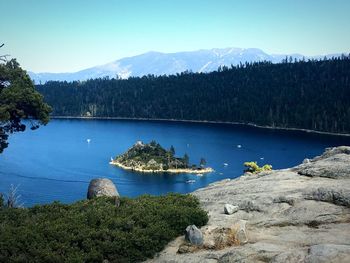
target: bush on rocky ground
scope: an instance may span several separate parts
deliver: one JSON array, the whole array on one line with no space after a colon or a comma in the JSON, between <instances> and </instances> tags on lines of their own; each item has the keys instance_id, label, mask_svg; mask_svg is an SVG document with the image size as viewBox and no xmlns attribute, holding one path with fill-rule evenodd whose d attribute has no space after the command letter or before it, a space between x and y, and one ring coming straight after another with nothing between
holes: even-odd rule
<instances>
[{"instance_id":1,"label":"bush on rocky ground","mask_svg":"<svg viewBox=\"0 0 350 263\"><path fill-rule=\"evenodd\" d=\"M264 166L260 167L257 163L258 162L245 162L244 165L247 168L244 171L246 174L247 172L252 173L254 174L257 173L264 171L271 171L272 169L272 165L266 164Z\"/></svg>"}]
</instances>

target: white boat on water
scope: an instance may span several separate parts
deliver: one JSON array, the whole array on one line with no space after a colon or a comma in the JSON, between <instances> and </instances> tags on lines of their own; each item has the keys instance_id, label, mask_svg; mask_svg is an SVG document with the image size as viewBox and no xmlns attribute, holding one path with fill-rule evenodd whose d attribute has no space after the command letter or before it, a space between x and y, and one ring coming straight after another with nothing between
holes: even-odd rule
<instances>
[{"instance_id":1,"label":"white boat on water","mask_svg":"<svg viewBox=\"0 0 350 263\"><path fill-rule=\"evenodd\" d=\"M187 180L186 183L195 183L197 181L193 180Z\"/></svg>"},{"instance_id":2,"label":"white boat on water","mask_svg":"<svg viewBox=\"0 0 350 263\"><path fill-rule=\"evenodd\" d=\"M88 139L86 140L88 144L89 143L91 142L91 139Z\"/></svg>"},{"instance_id":3,"label":"white boat on water","mask_svg":"<svg viewBox=\"0 0 350 263\"><path fill-rule=\"evenodd\" d=\"M204 175L200 173L196 175L199 177L202 177Z\"/></svg>"},{"instance_id":4,"label":"white boat on water","mask_svg":"<svg viewBox=\"0 0 350 263\"><path fill-rule=\"evenodd\" d=\"M237 148L241 148L243 146L239 144L238 143Z\"/></svg>"},{"instance_id":5,"label":"white boat on water","mask_svg":"<svg viewBox=\"0 0 350 263\"><path fill-rule=\"evenodd\" d=\"M224 166L228 166L228 163L223 163Z\"/></svg>"}]
</instances>

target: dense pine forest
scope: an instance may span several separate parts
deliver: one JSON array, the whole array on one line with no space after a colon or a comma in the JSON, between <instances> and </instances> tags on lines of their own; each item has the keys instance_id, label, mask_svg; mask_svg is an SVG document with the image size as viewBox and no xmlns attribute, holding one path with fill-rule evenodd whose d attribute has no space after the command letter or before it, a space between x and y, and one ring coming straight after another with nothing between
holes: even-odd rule
<instances>
[{"instance_id":1,"label":"dense pine forest","mask_svg":"<svg viewBox=\"0 0 350 263\"><path fill-rule=\"evenodd\" d=\"M338 133L350 133L350 55L330 59L302 61L295 61L291 58L286 58L282 63L260 62L241 64L237 66L223 67L212 73L198 73L186 72L176 75L156 77L152 75L141 77L132 77L126 80L122 79L95 79L82 82L76 81L71 83L52 81L37 87L52 107L54 116L81 116L104 117L147 118L215 121L252 123L265 126L299 128Z\"/></svg>"}]
</instances>

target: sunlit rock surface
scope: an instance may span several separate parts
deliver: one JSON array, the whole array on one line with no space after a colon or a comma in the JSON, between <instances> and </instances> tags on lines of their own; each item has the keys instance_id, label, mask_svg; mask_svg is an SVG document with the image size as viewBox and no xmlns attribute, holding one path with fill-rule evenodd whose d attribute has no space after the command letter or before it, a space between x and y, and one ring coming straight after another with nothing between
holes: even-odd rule
<instances>
[{"instance_id":1,"label":"sunlit rock surface","mask_svg":"<svg viewBox=\"0 0 350 263\"><path fill-rule=\"evenodd\" d=\"M156 257L148 262L296 262L350 262L350 147L343 146L326 150L324 154L300 165L292 168L253 175L246 175L234 180L226 180L214 183L205 188L197 190L193 194L199 198L203 208L209 212L209 224L201 228L204 240L203 245L195 249L189 248L178 253L180 247L187 244L183 235L172 242ZM223 208L225 204L231 204L239 207L239 211L230 215L225 214Z\"/></svg>"}]
</instances>

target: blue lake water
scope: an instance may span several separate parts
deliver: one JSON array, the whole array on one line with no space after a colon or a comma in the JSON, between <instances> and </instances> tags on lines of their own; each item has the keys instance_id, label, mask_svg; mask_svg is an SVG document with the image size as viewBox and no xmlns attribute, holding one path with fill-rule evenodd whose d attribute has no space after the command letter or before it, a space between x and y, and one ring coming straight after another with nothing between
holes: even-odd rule
<instances>
[{"instance_id":1,"label":"blue lake water","mask_svg":"<svg viewBox=\"0 0 350 263\"><path fill-rule=\"evenodd\" d=\"M244 168L242 164L246 161L256 161L260 164L272 164L274 168L286 168L299 164L305 158L310 158L322 153L326 147L342 145L350 145L350 138L334 136L328 136L302 132L270 130L237 125L146 121L106 120L60 120L54 119L46 126L34 131L30 130L10 136L10 145L0 156L0 192L7 193L11 185L18 186L22 201L26 207L39 203L47 203L57 200L68 203L85 198L89 181L93 178L100 177L110 178L116 185L120 194L124 196L134 197L143 194L150 194L157 195L172 192L187 193L206 186L210 183L227 178L235 178L240 176ZM123 170L109 164L110 158L125 151L138 140L148 142L154 139L167 148L174 144L176 155L183 156L186 152L190 157L190 163L198 163L202 156L207 160L207 165L214 168L215 172L200 177L188 174L141 174ZM194 184L185 182L189 180L195 180ZM87 139L92 140L88 144Z\"/></svg>"}]
</instances>

